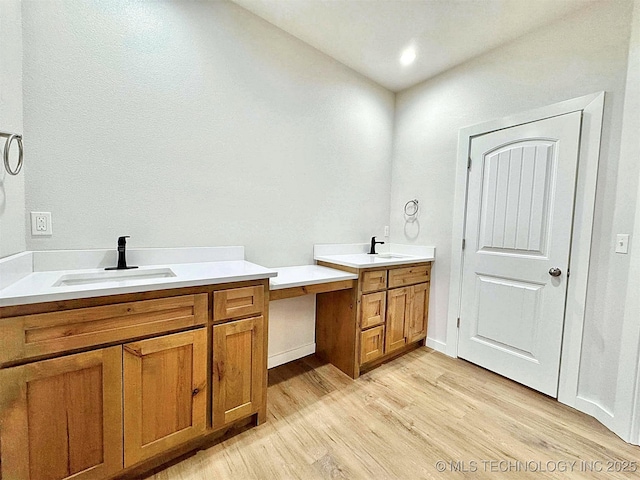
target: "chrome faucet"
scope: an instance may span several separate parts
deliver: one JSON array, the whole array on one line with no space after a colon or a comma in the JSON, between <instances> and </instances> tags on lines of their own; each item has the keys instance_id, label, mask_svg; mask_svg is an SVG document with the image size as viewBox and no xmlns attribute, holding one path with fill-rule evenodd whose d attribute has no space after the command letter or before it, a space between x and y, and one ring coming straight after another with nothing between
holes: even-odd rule
<instances>
[{"instance_id":1,"label":"chrome faucet","mask_svg":"<svg viewBox=\"0 0 640 480\"><path fill-rule=\"evenodd\" d=\"M376 250L375 252L376 244L383 244L386 242L377 241L375 236L374 235L371 239L371 245L370 249L369 254L377 254Z\"/></svg>"},{"instance_id":2,"label":"chrome faucet","mask_svg":"<svg viewBox=\"0 0 640 480\"><path fill-rule=\"evenodd\" d=\"M117 267L108 267L104 270L117 270L130 269L139 268L136 266L127 266L126 259L126 239L131 237L129 236L122 236L118 238L117 246L118 256Z\"/></svg>"}]
</instances>

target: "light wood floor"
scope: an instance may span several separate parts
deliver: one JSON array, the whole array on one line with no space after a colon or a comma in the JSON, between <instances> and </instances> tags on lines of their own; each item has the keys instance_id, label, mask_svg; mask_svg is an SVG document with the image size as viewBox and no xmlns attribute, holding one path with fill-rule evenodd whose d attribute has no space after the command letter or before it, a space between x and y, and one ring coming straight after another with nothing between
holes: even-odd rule
<instances>
[{"instance_id":1,"label":"light wood floor","mask_svg":"<svg viewBox=\"0 0 640 480\"><path fill-rule=\"evenodd\" d=\"M522 386L461 360L452 359L426 348L421 348L376 369L353 381L336 369L311 357L276 368L269 372L268 421L150 477L155 480L178 479L351 479L506 478L640 478L640 473L611 473L606 470L623 467L617 461L640 461L640 447L628 445L592 418ZM468 473L451 472L451 460ZM596 471L585 472L587 461ZM544 471L524 471L525 467Z\"/></svg>"}]
</instances>

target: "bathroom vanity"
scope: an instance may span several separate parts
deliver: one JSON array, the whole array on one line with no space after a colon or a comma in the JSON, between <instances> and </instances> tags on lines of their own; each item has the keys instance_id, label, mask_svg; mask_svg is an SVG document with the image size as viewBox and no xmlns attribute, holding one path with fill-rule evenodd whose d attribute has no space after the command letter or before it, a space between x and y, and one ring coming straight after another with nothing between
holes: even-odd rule
<instances>
[{"instance_id":1,"label":"bathroom vanity","mask_svg":"<svg viewBox=\"0 0 640 480\"><path fill-rule=\"evenodd\" d=\"M361 372L424 344L427 335L431 265L435 255L434 249L417 247L398 253L367 254L362 251L362 245L354 245L351 251L343 246L320 245L315 247L315 259L318 265L346 271L357 275L356 287L349 291L328 292L317 295L316 314L316 354L353 378L358 378Z\"/></svg>"},{"instance_id":2,"label":"bathroom vanity","mask_svg":"<svg viewBox=\"0 0 640 480\"><path fill-rule=\"evenodd\" d=\"M142 249L129 251L129 263L138 269L105 271L116 262L114 251L26 252L0 261L0 479L90 479L135 478L184 454L208 446L225 435L266 420L268 321L271 278L274 300L316 294L316 353L355 379L364 370L422 344L426 336L432 253L332 254L337 245L325 251L316 247L317 265L279 268L278 272L244 261L243 247L191 249Z\"/></svg>"},{"instance_id":3,"label":"bathroom vanity","mask_svg":"<svg viewBox=\"0 0 640 480\"><path fill-rule=\"evenodd\" d=\"M185 274L159 280L117 280L73 286L61 285L51 293L50 276L73 278L84 273L34 272L2 293L0 312L0 461L2 478L13 479L99 479L133 475L154 467L216 439L235 427L252 423L259 424L266 419L267 370L266 365L269 288L268 279L276 273L256 265L238 260L164 266ZM20 297L17 292L30 282L32 294ZM46 286L38 293L32 285L44 282L36 277L47 277ZM102 293L133 289L140 291L126 293ZM192 280L185 280L186 271L192 271ZM196 285L172 288L189 282ZM83 274L93 276L98 270Z\"/></svg>"}]
</instances>

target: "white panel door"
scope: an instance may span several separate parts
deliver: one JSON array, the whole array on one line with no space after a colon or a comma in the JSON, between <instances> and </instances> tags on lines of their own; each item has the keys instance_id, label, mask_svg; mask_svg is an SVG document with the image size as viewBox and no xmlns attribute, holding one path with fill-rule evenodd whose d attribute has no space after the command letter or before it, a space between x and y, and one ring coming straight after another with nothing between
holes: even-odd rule
<instances>
[{"instance_id":1,"label":"white panel door","mask_svg":"<svg viewBox=\"0 0 640 480\"><path fill-rule=\"evenodd\" d=\"M470 150L472 161L469 177L458 356L553 397L557 396L560 357L564 317L581 119L580 111L486 134L472 139Z\"/></svg>"}]
</instances>

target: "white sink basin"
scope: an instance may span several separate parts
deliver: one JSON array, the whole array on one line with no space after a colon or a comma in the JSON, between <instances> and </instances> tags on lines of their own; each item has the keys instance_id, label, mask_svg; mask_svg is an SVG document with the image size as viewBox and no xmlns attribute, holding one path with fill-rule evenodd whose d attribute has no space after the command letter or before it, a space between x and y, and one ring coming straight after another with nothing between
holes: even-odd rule
<instances>
[{"instance_id":1,"label":"white sink basin","mask_svg":"<svg viewBox=\"0 0 640 480\"><path fill-rule=\"evenodd\" d=\"M84 285L95 284L110 282L134 280L150 280L160 278L165 278L176 277L176 274L169 268L157 268L153 269L142 269L120 270L94 272L62 275L53 285L53 287L58 287Z\"/></svg>"},{"instance_id":2,"label":"white sink basin","mask_svg":"<svg viewBox=\"0 0 640 480\"><path fill-rule=\"evenodd\" d=\"M376 255L380 258L392 259L395 258L407 258L407 255L396 254L392 253L380 253Z\"/></svg>"}]
</instances>

